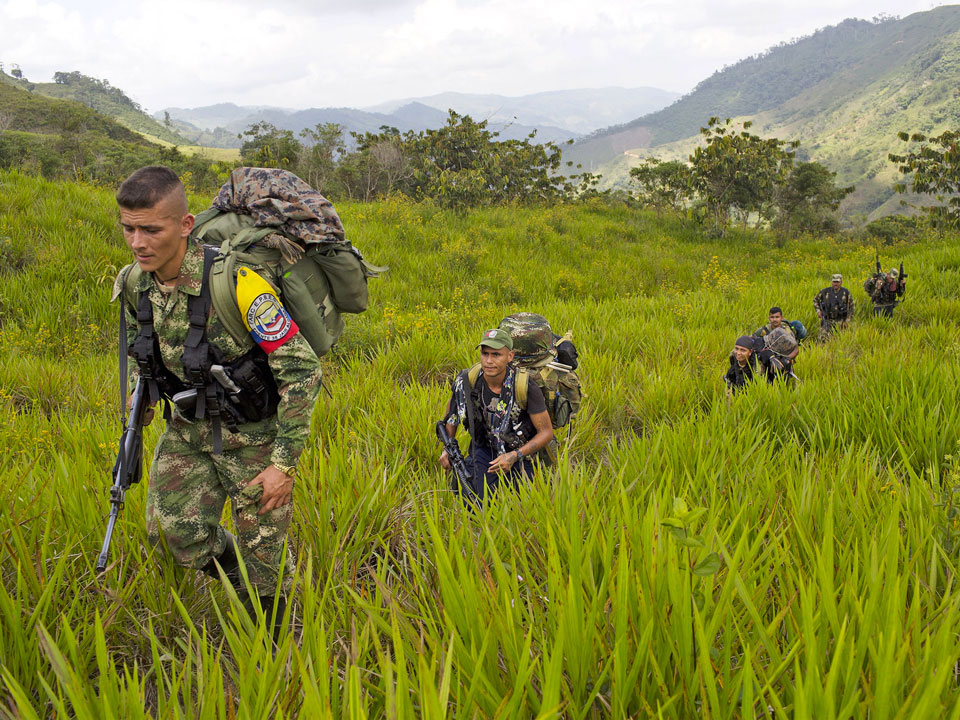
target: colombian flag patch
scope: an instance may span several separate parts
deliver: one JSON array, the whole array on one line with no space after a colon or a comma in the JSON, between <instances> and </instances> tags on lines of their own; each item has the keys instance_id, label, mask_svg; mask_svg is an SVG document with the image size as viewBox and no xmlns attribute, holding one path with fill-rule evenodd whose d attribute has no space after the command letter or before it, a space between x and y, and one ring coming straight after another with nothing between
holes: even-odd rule
<instances>
[{"instance_id":1,"label":"colombian flag patch","mask_svg":"<svg viewBox=\"0 0 960 720\"><path fill-rule=\"evenodd\" d=\"M299 328L284 307L270 284L250 268L241 266L237 274L237 303L245 325L256 343L268 354L285 344L298 333Z\"/></svg>"}]
</instances>

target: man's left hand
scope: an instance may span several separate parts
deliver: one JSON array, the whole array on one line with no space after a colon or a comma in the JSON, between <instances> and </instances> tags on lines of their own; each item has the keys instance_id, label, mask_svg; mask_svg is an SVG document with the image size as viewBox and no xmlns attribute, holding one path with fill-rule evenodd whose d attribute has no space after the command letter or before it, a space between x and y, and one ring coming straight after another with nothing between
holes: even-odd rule
<instances>
[{"instance_id":1,"label":"man's left hand","mask_svg":"<svg viewBox=\"0 0 960 720\"><path fill-rule=\"evenodd\" d=\"M258 515L262 515L286 505L292 501L294 478L286 474L271 464L254 478L247 486L251 487L257 485L262 485L263 489Z\"/></svg>"},{"instance_id":2,"label":"man's left hand","mask_svg":"<svg viewBox=\"0 0 960 720\"><path fill-rule=\"evenodd\" d=\"M488 471L494 473L499 472L508 473L515 463L517 456L514 451L509 451L499 456L490 463Z\"/></svg>"}]
</instances>

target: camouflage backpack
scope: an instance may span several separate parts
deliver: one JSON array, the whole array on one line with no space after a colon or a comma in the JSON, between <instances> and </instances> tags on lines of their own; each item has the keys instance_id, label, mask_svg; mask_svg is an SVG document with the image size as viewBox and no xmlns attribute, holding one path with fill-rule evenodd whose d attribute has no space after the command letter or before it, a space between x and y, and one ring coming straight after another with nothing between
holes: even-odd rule
<instances>
[{"instance_id":1,"label":"camouflage backpack","mask_svg":"<svg viewBox=\"0 0 960 720\"><path fill-rule=\"evenodd\" d=\"M798 342L793 332L785 327L782 326L775 329L763 336L764 347L781 356L789 356L798 346Z\"/></svg>"},{"instance_id":2,"label":"camouflage backpack","mask_svg":"<svg viewBox=\"0 0 960 720\"><path fill-rule=\"evenodd\" d=\"M244 266L269 279L277 286L283 304L318 357L326 354L342 334L344 323L340 313L360 313L366 310L368 302L367 279L378 275L386 269L370 265L349 242L333 244L315 243L306 246L298 239L281 232L275 227L256 227L251 216L211 208L198 215L190 239L218 247L220 251L211 268L210 288L212 303L225 328L237 343L249 350L255 343L238 306L237 277ZM126 272L124 286L127 302L136 307L135 289L142 273L136 262Z\"/></svg>"},{"instance_id":3,"label":"camouflage backpack","mask_svg":"<svg viewBox=\"0 0 960 720\"><path fill-rule=\"evenodd\" d=\"M525 375L539 386L543 393L553 428L559 428L568 425L579 410L582 399L581 382L575 370L578 366L578 357L570 332L561 337L554 334L546 318L534 313L524 312L511 315L502 320L499 327L512 335L516 364L527 371ZM521 382L518 375L517 399L522 409L526 407L527 382Z\"/></svg>"}]
</instances>

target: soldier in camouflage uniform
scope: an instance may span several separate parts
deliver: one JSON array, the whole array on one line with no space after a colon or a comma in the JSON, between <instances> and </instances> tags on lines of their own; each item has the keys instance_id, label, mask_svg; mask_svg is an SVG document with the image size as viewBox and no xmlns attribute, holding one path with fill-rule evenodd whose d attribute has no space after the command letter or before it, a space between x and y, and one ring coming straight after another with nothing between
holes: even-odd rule
<instances>
[{"instance_id":1,"label":"soldier in camouflage uniform","mask_svg":"<svg viewBox=\"0 0 960 720\"><path fill-rule=\"evenodd\" d=\"M282 553L292 515L294 478L298 459L308 436L311 413L321 382L320 362L314 352L293 326L281 346L263 357L276 386L275 412L257 421L243 423L222 432L209 417L198 419L174 405L150 468L146 515L148 535L152 544L165 546L179 565L198 569L218 578L218 564L242 594L237 552L242 556L250 581L268 618L275 607L278 619L283 613L284 597L275 597ZM131 265L119 274L113 296L124 295L131 348L144 323L133 308L144 309L144 297L149 299L156 345L165 370L179 382L187 381L183 360L189 330L189 300L203 295L204 246L189 239L195 220L188 210L184 188L172 169L155 166L139 169L122 184L117 194L124 237L142 273L131 297L124 281ZM215 309L210 306L205 337L227 367L245 351L222 326ZM228 496L232 504L236 539L218 524Z\"/></svg>"},{"instance_id":2,"label":"soldier in camouflage uniform","mask_svg":"<svg viewBox=\"0 0 960 720\"><path fill-rule=\"evenodd\" d=\"M888 273L877 272L865 282L865 287L873 302L873 314L892 318L894 310L905 294L905 277L901 278L899 271L892 267Z\"/></svg>"},{"instance_id":3,"label":"soldier in camouflage uniform","mask_svg":"<svg viewBox=\"0 0 960 720\"><path fill-rule=\"evenodd\" d=\"M854 301L851 292L842 286L842 276L839 272L831 277L831 286L823 289L815 296L813 303L820 322L820 330L819 335L821 340L826 340L835 328L845 329L848 325L849 321L854 315Z\"/></svg>"},{"instance_id":4,"label":"soldier in camouflage uniform","mask_svg":"<svg viewBox=\"0 0 960 720\"><path fill-rule=\"evenodd\" d=\"M528 383L526 407L521 408L514 391L519 369L513 364L515 356L511 335L501 327L484 331L477 347L481 352L481 362L475 368L462 371L455 379L445 413L447 435L452 438L461 424L465 426L471 438L467 464L470 475L471 495L481 500L500 486L502 478L514 484L522 477L531 475L534 468L530 459L554 439L553 429L542 391L535 383ZM445 449L438 460L445 469L452 469L448 454ZM471 370L476 374L471 379Z\"/></svg>"}]
</instances>

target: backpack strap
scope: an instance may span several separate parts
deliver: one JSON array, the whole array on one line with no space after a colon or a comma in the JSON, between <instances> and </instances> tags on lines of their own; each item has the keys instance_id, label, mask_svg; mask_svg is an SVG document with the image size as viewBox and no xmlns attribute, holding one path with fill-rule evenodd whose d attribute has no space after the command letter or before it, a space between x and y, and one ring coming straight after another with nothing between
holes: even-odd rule
<instances>
[{"instance_id":1,"label":"backpack strap","mask_svg":"<svg viewBox=\"0 0 960 720\"><path fill-rule=\"evenodd\" d=\"M469 387L472 389L479 377L482 371L482 367L480 363L477 363L467 370L467 376Z\"/></svg>"},{"instance_id":2,"label":"backpack strap","mask_svg":"<svg viewBox=\"0 0 960 720\"><path fill-rule=\"evenodd\" d=\"M211 308L210 279L212 265L218 249L204 245L203 277L199 296L191 296L188 300L189 329L184 344L184 351L181 359L188 384L197 390L195 418L200 419L207 415L211 420L213 432L213 454L221 454L222 448L220 385L210 377L211 358L213 349L207 339L207 324Z\"/></svg>"},{"instance_id":3,"label":"backpack strap","mask_svg":"<svg viewBox=\"0 0 960 720\"><path fill-rule=\"evenodd\" d=\"M529 371L525 368L518 368L516 374L514 390L516 400L521 410L526 410L527 406L527 401L529 382Z\"/></svg>"}]
</instances>

